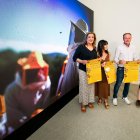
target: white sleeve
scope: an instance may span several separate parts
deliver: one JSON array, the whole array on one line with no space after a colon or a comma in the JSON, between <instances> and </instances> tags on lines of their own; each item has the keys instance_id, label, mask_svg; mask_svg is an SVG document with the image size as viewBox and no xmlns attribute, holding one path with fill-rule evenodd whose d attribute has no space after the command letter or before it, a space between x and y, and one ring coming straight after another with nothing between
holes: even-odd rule
<instances>
[{"instance_id":1,"label":"white sleeve","mask_svg":"<svg viewBox=\"0 0 140 140\"><path fill-rule=\"evenodd\" d=\"M120 51L120 47L117 47L116 50L114 60L117 64L119 63L119 59Z\"/></svg>"},{"instance_id":2,"label":"white sleeve","mask_svg":"<svg viewBox=\"0 0 140 140\"><path fill-rule=\"evenodd\" d=\"M135 51L137 50L135 46L133 50L134 51L133 54L133 58L135 61L139 59L138 57L138 53Z\"/></svg>"}]
</instances>

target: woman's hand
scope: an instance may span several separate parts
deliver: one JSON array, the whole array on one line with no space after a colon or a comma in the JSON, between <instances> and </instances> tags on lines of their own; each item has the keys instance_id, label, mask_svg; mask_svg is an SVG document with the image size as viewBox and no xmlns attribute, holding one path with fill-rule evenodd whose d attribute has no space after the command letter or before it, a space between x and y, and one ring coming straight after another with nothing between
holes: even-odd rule
<instances>
[{"instance_id":1,"label":"woman's hand","mask_svg":"<svg viewBox=\"0 0 140 140\"><path fill-rule=\"evenodd\" d=\"M106 62L103 62L101 65L103 68L106 64Z\"/></svg>"},{"instance_id":2,"label":"woman's hand","mask_svg":"<svg viewBox=\"0 0 140 140\"><path fill-rule=\"evenodd\" d=\"M82 60L82 64L86 65L85 64L89 61L85 60Z\"/></svg>"},{"instance_id":3,"label":"woman's hand","mask_svg":"<svg viewBox=\"0 0 140 140\"><path fill-rule=\"evenodd\" d=\"M101 61L103 59L100 57L96 59L100 60L98 61Z\"/></svg>"},{"instance_id":4,"label":"woman's hand","mask_svg":"<svg viewBox=\"0 0 140 140\"><path fill-rule=\"evenodd\" d=\"M79 63L82 63L84 65L89 61L86 60L82 60L78 58L76 61Z\"/></svg>"}]
</instances>

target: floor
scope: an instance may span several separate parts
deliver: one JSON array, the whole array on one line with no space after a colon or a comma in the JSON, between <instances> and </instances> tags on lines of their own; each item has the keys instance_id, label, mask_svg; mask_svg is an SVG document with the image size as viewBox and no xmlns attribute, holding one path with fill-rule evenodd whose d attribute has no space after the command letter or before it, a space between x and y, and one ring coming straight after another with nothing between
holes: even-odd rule
<instances>
[{"instance_id":1,"label":"floor","mask_svg":"<svg viewBox=\"0 0 140 140\"><path fill-rule=\"evenodd\" d=\"M121 100L121 95L123 87L123 84L121 87L119 91L118 104L118 106L113 106L112 101L112 93L114 85L111 85L111 95L109 99L110 104L110 108L108 110L102 105L104 104L98 105L95 101L94 108L95 109L90 109L88 108L86 113L82 113L80 110L80 106L78 102L78 96L77 96L70 102L64 107L55 115L47 122L43 125L34 133L26 140L133 140L140 140L140 108L136 107L135 104L138 86L139 85L132 84L130 88L129 96L128 96L131 101L131 105L126 105L122 99Z\"/></svg>"}]
</instances>

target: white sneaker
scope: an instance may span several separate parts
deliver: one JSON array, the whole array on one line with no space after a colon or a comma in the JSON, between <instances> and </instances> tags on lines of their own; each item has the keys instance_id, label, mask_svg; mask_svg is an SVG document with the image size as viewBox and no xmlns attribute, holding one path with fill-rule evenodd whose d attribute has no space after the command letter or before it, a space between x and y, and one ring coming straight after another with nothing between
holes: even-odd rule
<instances>
[{"instance_id":1,"label":"white sneaker","mask_svg":"<svg viewBox=\"0 0 140 140\"><path fill-rule=\"evenodd\" d=\"M117 98L113 98L113 105L116 106L117 106Z\"/></svg>"},{"instance_id":2,"label":"white sneaker","mask_svg":"<svg viewBox=\"0 0 140 140\"><path fill-rule=\"evenodd\" d=\"M125 98L122 99L124 100L126 104L130 105L131 103L126 96Z\"/></svg>"}]
</instances>

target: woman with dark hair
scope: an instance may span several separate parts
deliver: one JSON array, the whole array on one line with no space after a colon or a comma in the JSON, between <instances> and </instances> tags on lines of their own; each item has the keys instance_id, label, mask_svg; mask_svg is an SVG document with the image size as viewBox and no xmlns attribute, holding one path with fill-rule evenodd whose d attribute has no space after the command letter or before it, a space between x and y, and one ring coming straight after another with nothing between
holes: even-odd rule
<instances>
[{"instance_id":1,"label":"woman with dark hair","mask_svg":"<svg viewBox=\"0 0 140 140\"><path fill-rule=\"evenodd\" d=\"M96 59L97 58L97 54L95 45L96 41L96 37L95 33L89 32L88 32L85 37L85 40L83 44L79 45L79 47L77 48L73 57L74 62L78 62L79 64L79 103L81 103L81 110L82 112L86 112L86 107L88 104L89 108L93 108L94 107L93 104L95 100L94 96L95 96L94 92L95 90L94 86L95 87L94 83L92 84L88 84L87 81L86 66L86 62L87 64L88 60Z\"/></svg>"},{"instance_id":2,"label":"woman with dark hair","mask_svg":"<svg viewBox=\"0 0 140 140\"><path fill-rule=\"evenodd\" d=\"M95 89L96 93L96 96L98 96L98 104L102 103L103 102L104 102L105 108L108 109L109 107L108 101L108 97L110 94L110 85L108 84L104 69L104 67L106 63L106 61L109 61L110 60L110 56L108 50L108 42L105 40L100 40L98 43L97 51L98 55L99 59L100 57L101 63L101 67L102 77L102 81L96 83L96 89L95 87L96 91Z\"/></svg>"}]
</instances>

